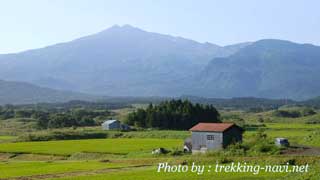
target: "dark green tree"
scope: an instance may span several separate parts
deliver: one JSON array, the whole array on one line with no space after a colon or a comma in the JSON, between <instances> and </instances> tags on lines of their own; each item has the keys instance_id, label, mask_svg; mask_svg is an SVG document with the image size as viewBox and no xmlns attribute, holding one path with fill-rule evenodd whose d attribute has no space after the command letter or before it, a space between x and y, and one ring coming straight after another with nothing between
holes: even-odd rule
<instances>
[{"instance_id":1,"label":"dark green tree","mask_svg":"<svg viewBox=\"0 0 320 180\"><path fill-rule=\"evenodd\" d=\"M185 100L186 101L178 100L173 100L167 101L161 103L157 105L150 104L146 109L141 109L141 108L136 111L129 114L127 118L127 123L138 127L147 128L172 129L183 130L188 129L200 122L220 122L220 116L217 110L211 105L207 105L193 104L189 101Z\"/></svg>"}]
</instances>

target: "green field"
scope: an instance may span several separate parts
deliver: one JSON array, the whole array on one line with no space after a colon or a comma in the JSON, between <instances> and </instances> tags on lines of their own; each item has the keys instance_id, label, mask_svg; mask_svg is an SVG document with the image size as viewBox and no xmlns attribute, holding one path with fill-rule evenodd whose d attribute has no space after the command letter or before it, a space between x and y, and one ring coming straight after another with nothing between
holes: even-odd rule
<instances>
[{"instance_id":1,"label":"green field","mask_svg":"<svg viewBox=\"0 0 320 180\"><path fill-rule=\"evenodd\" d=\"M16 138L15 136L0 136L0 141L5 141L12 140Z\"/></svg>"},{"instance_id":2,"label":"green field","mask_svg":"<svg viewBox=\"0 0 320 180\"><path fill-rule=\"evenodd\" d=\"M57 162L8 162L0 163L0 177L3 178L16 177L25 176L29 176L41 174L50 174L70 172L77 172L95 170L100 169L117 168L122 167L126 167L127 165L119 163L115 164L111 163L96 162L92 161L84 162L79 161L77 162L71 162L73 161L67 162L59 161Z\"/></svg>"},{"instance_id":3,"label":"green field","mask_svg":"<svg viewBox=\"0 0 320 180\"><path fill-rule=\"evenodd\" d=\"M147 180L151 179L155 180L170 179L180 180L191 179L218 179L243 180L243 179L247 180L253 179L251 180L260 179L273 179L280 178L284 176L283 174L270 174L263 173L259 174L259 176L248 173L237 174L235 173L206 173L202 175L198 175L194 173L156 173L156 167L151 168L140 170L142 169L132 171L112 172L105 174L96 175L88 176L74 177L58 178L54 180L85 180L89 179L92 180L112 180L116 179L127 180L137 179L142 180Z\"/></svg>"},{"instance_id":4,"label":"green field","mask_svg":"<svg viewBox=\"0 0 320 180\"><path fill-rule=\"evenodd\" d=\"M90 140L77 140L57 141L35 142L2 143L0 145L0 152L26 153L40 154L63 155L70 155L74 153L81 152L91 152L113 154L125 155L131 153L151 153L152 149L161 147L169 149L183 146L183 141L176 139L92 139Z\"/></svg>"},{"instance_id":5,"label":"green field","mask_svg":"<svg viewBox=\"0 0 320 180\"><path fill-rule=\"evenodd\" d=\"M319 114L304 117L292 118L274 117L274 111L255 113L250 113L243 111L222 111L222 118L236 122L240 118L244 119L244 124L249 125L243 139L243 144L247 145L254 140L259 132L263 132L267 137L265 141L273 142L274 138L279 137L287 138L293 146L305 147L310 149L308 150L290 152L291 150L280 153L257 153L253 150L243 154L243 149L228 149L221 151L215 151L202 155L195 155L179 153L182 148L183 140L191 135L189 131L162 130L148 129L128 132L112 131L102 131L100 127L63 128L59 129L41 130L34 129L34 123L28 119L18 119L4 120L0 122L0 175L0 179L28 179L81 180L112 180L117 179L126 180L137 179L141 180L158 179L197 179L201 180L208 179L239 180L246 179L250 180L261 179L308 179L316 180L320 179L319 175L320 163L320 124L306 124L311 119L317 119ZM310 173L266 173L262 172L257 175L250 173L204 173L200 175L193 173L156 173L156 165L161 162L168 162L172 164L186 164L190 166L192 162L206 165L218 162L224 164L232 162L245 162L262 165L266 164L275 165L290 162L295 165L310 164ZM81 135L85 132L103 133L107 136L101 139L58 140L50 139L54 134L61 134ZM152 155L151 150L161 147L170 150L170 153L161 155ZM27 141L30 135L40 138L47 137L51 141ZM119 117L124 117L128 109L114 111ZM260 150L256 146L254 150ZM263 122L260 121L263 116Z\"/></svg>"},{"instance_id":6,"label":"green field","mask_svg":"<svg viewBox=\"0 0 320 180\"><path fill-rule=\"evenodd\" d=\"M281 137L288 138L288 139L292 144L299 145L304 145L309 146L320 147L320 124L313 124L293 123L264 123L265 127L259 128L264 130L267 135L272 138ZM247 131L244 135L248 137L249 136L256 133L256 131Z\"/></svg>"}]
</instances>

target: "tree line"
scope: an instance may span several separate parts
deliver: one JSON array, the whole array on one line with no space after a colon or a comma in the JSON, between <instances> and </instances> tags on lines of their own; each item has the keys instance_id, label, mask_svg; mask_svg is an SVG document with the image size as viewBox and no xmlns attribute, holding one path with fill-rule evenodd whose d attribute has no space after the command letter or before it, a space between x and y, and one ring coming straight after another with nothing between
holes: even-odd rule
<instances>
[{"instance_id":1,"label":"tree line","mask_svg":"<svg viewBox=\"0 0 320 180\"><path fill-rule=\"evenodd\" d=\"M192 104L189 100L171 100L169 101L164 101L157 105L149 104L145 110L141 108L131 113L127 117L127 123L130 125L143 128L154 128L165 129L186 130L190 128L200 122L220 122L220 115L218 111L211 105Z\"/></svg>"},{"instance_id":2,"label":"tree line","mask_svg":"<svg viewBox=\"0 0 320 180\"><path fill-rule=\"evenodd\" d=\"M87 109L83 108L63 109L55 109L47 110L18 108L13 106L0 106L0 120L10 119L15 118L29 118L34 120L40 129L55 128L71 127L94 126L99 125L101 120L108 118L111 114L109 110L103 109Z\"/></svg>"}]
</instances>

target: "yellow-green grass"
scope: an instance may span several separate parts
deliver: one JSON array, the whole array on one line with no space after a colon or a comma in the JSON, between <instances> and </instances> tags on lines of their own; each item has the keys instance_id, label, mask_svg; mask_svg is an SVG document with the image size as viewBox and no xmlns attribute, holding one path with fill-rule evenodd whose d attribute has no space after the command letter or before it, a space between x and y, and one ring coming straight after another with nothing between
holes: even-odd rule
<instances>
[{"instance_id":1,"label":"yellow-green grass","mask_svg":"<svg viewBox=\"0 0 320 180\"><path fill-rule=\"evenodd\" d=\"M317 114L306 116L299 117L295 118L285 117L278 117L274 116L274 111L266 111L268 112L254 113L236 112L230 112L231 114L235 114L243 118L246 122L250 123L254 123L258 122L259 119L261 119L265 122L270 123L292 124L293 123L303 124L309 121L310 120L315 120L320 118L320 112L317 113Z\"/></svg>"},{"instance_id":2,"label":"yellow-green grass","mask_svg":"<svg viewBox=\"0 0 320 180\"><path fill-rule=\"evenodd\" d=\"M309 124L293 123L265 123L265 127L260 128L266 131L263 131L266 133L268 137L273 138L280 137L287 138L291 142L290 143L298 145L315 146L320 146L320 136L318 136L320 127L319 123L314 125ZM252 136L257 132L255 131L246 131L244 135L244 141L251 136Z\"/></svg>"},{"instance_id":3,"label":"yellow-green grass","mask_svg":"<svg viewBox=\"0 0 320 180\"><path fill-rule=\"evenodd\" d=\"M188 131L176 130L142 130L123 132L125 131L110 131L102 130L100 126L97 127L83 127L74 129L72 128L49 129L45 130L40 130L33 132L22 134L17 137L17 141L23 141L56 140L60 140L57 138L61 138L61 140L67 140L68 137L74 138L73 140L79 139L92 138L93 135L95 135L99 138L104 138L102 134L105 134L106 138L142 138L175 139L179 139L183 140L188 137L192 134Z\"/></svg>"},{"instance_id":4,"label":"yellow-green grass","mask_svg":"<svg viewBox=\"0 0 320 180\"><path fill-rule=\"evenodd\" d=\"M64 180L75 179L94 179L125 179L196 179L273 179L287 176L286 174L276 173L265 173L261 171L258 176L251 173L217 173L205 171L203 175L197 175L193 173L170 173L168 174L156 172L156 165L160 162L168 162L171 164L180 164L183 160L187 160L190 168L191 162L195 162L200 165L215 165L216 161L218 157L213 157L205 155L196 155L198 156L178 157L170 157L162 159L147 158L137 159L129 159L129 158L118 160L113 160L109 163L94 161L66 161L44 162L30 162L12 161L0 163L0 178L19 177L37 175L43 175L52 179L55 176L46 176L49 174L59 174L59 177L66 177L64 178L59 178ZM292 157L273 157L268 156L259 158L255 157L229 157L235 162L244 162L263 165L274 165L281 164L284 162L288 162L288 159L292 159ZM298 164L304 165L306 163L310 163L310 169L313 171L318 172L318 166L313 162L318 162L318 158L313 159L310 157L306 158L300 157L302 158L296 158ZM151 167L147 166L137 167L137 165L148 165L150 164L154 165Z\"/></svg>"},{"instance_id":5,"label":"yellow-green grass","mask_svg":"<svg viewBox=\"0 0 320 180\"><path fill-rule=\"evenodd\" d=\"M0 136L0 141L3 140L12 140L16 138L16 136Z\"/></svg>"},{"instance_id":6,"label":"yellow-green grass","mask_svg":"<svg viewBox=\"0 0 320 180\"><path fill-rule=\"evenodd\" d=\"M182 146L183 141L175 139L93 139L89 140L77 140L55 141L33 142L4 143L0 144L0 152L21 153L47 154L62 155L70 155L79 152L92 152L103 153L116 154L123 155L131 153L139 153L146 152L150 153L152 149L161 147L170 149Z\"/></svg>"},{"instance_id":7,"label":"yellow-green grass","mask_svg":"<svg viewBox=\"0 0 320 180\"><path fill-rule=\"evenodd\" d=\"M189 173L191 172L183 173L162 173L164 172L156 173L156 167L150 167L152 168L140 169L134 169L130 171L121 171L111 172L104 174L95 175L87 176L73 177L57 178L51 180L130 180L134 179L143 180L164 180L162 179L169 180L183 180L188 179L203 180L207 179L234 180L244 180L242 179L248 180L271 179L277 179L282 178L287 175L283 173L259 173L259 175L255 175L251 173L224 173L206 172L201 175L197 175L196 173Z\"/></svg>"},{"instance_id":8,"label":"yellow-green grass","mask_svg":"<svg viewBox=\"0 0 320 180\"><path fill-rule=\"evenodd\" d=\"M48 174L52 174L68 172L73 172L89 170L93 170L111 168L124 167L129 166L124 164L118 163L117 164L111 163L107 163L94 161L78 162L59 161L53 162L18 162L12 161L10 162L0 162L0 178L18 177L23 176L39 175Z\"/></svg>"},{"instance_id":9,"label":"yellow-green grass","mask_svg":"<svg viewBox=\"0 0 320 180\"><path fill-rule=\"evenodd\" d=\"M1 120L0 121L0 135L12 135L14 136L28 132L31 132L36 130L36 123L33 119L23 118L11 118L13 119Z\"/></svg>"},{"instance_id":10,"label":"yellow-green grass","mask_svg":"<svg viewBox=\"0 0 320 180\"><path fill-rule=\"evenodd\" d=\"M14 136L0 136L0 143L9 142L14 140L18 137Z\"/></svg>"},{"instance_id":11,"label":"yellow-green grass","mask_svg":"<svg viewBox=\"0 0 320 180\"><path fill-rule=\"evenodd\" d=\"M266 127L266 128L277 129L318 129L320 128L320 124L312 124L296 123L265 123Z\"/></svg>"}]
</instances>

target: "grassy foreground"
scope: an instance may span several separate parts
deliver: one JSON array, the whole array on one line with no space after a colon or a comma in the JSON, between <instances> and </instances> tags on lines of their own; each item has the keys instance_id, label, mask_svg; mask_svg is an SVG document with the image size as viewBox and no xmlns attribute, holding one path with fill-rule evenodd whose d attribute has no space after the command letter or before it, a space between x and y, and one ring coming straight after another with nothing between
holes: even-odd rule
<instances>
[{"instance_id":1,"label":"grassy foreground","mask_svg":"<svg viewBox=\"0 0 320 180\"><path fill-rule=\"evenodd\" d=\"M88 180L86 179L95 180L112 180L116 179L127 180L137 179L142 180L147 180L151 179L156 180L162 180L164 179L169 180L173 179L177 180L194 179L218 179L223 180L227 179L234 180L241 180L246 179L250 180L261 179L277 179L283 177L283 174L269 174L263 173L265 174L259 174L259 176L248 173L221 173L206 173L202 175L198 175L194 173L156 173L156 167L152 167L145 169L140 169L132 171L112 172L104 174L88 176L74 177L58 178L53 180Z\"/></svg>"},{"instance_id":2,"label":"grassy foreground","mask_svg":"<svg viewBox=\"0 0 320 180\"><path fill-rule=\"evenodd\" d=\"M109 163L97 162L93 161L85 162L77 161L79 162L65 161L52 162L48 161L50 162L6 162L0 163L0 170L1 178L19 177L24 176L29 176L43 174L53 174L71 172L80 172L86 170L93 170L109 168L116 168L128 166L120 163L114 164L116 163Z\"/></svg>"}]
</instances>

